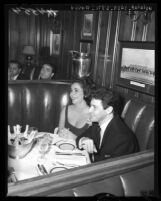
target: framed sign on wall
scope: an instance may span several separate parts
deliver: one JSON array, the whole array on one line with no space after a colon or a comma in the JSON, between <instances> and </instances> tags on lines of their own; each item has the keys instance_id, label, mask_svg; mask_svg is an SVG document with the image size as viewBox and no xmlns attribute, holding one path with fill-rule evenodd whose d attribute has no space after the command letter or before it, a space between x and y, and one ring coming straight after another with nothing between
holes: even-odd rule
<instances>
[{"instance_id":1,"label":"framed sign on wall","mask_svg":"<svg viewBox=\"0 0 161 201\"><path fill-rule=\"evenodd\" d=\"M155 44L151 42L121 42L120 40L119 45L118 59L117 78L117 85L123 86L124 87L134 89L134 90L149 94L154 95L155 81Z\"/></svg>"},{"instance_id":2,"label":"framed sign on wall","mask_svg":"<svg viewBox=\"0 0 161 201\"><path fill-rule=\"evenodd\" d=\"M59 33L53 33L51 30L50 35L50 55L59 55L60 54L60 50L61 38L61 34Z\"/></svg>"},{"instance_id":3,"label":"framed sign on wall","mask_svg":"<svg viewBox=\"0 0 161 201\"><path fill-rule=\"evenodd\" d=\"M94 16L93 13L85 13L83 16L83 22L81 34L81 39L93 40L93 27L94 23L93 20Z\"/></svg>"}]
</instances>

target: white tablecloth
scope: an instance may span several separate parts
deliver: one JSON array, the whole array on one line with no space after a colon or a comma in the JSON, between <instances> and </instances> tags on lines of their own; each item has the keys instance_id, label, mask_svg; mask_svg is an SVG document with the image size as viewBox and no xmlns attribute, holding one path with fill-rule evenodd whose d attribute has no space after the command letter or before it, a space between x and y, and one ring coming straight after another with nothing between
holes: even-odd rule
<instances>
[{"instance_id":1,"label":"white tablecloth","mask_svg":"<svg viewBox=\"0 0 161 201\"><path fill-rule=\"evenodd\" d=\"M37 142L33 148L32 151L27 154L24 158L20 159L13 159L9 157L8 158L8 165L9 167L13 167L15 169L15 173L18 180L22 180L42 175L42 174L39 170L37 165L39 164L43 164L49 174L51 170L55 171L55 172L59 170L68 169L88 164L90 163L90 160L87 152L79 150L76 148L73 150L61 150L59 147L60 143L70 143L74 145L75 145L75 142L71 140L66 140L59 137L58 135L49 133L41 132L40 131L36 137L37 138ZM50 146L49 150L45 157L41 157L40 149L41 145L42 142L47 135L48 135L52 138L52 142ZM62 168L57 169L55 168L57 167L61 167Z\"/></svg>"}]
</instances>

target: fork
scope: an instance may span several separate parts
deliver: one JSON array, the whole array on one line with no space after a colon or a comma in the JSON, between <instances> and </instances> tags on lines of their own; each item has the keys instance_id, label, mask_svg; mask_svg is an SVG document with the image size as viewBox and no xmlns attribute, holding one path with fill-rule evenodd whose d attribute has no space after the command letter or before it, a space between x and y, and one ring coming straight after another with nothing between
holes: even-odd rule
<instances>
[{"instance_id":1,"label":"fork","mask_svg":"<svg viewBox=\"0 0 161 201\"><path fill-rule=\"evenodd\" d=\"M70 164L64 164L58 161L57 161L54 163L51 164L58 165L59 165L71 167L80 167L78 165Z\"/></svg>"}]
</instances>

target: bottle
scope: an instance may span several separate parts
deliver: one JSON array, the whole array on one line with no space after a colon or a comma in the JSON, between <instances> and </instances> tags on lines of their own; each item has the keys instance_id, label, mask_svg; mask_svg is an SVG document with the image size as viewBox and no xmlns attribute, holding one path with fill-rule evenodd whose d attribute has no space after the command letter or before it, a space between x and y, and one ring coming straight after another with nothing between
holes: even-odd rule
<instances>
[{"instance_id":1,"label":"bottle","mask_svg":"<svg viewBox=\"0 0 161 201\"><path fill-rule=\"evenodd\" d=\"M9 167L8 170L8 182L14 182L18 181L18 180L15 173L15 169L13 167Z\"/></svg>"}]
</instances>

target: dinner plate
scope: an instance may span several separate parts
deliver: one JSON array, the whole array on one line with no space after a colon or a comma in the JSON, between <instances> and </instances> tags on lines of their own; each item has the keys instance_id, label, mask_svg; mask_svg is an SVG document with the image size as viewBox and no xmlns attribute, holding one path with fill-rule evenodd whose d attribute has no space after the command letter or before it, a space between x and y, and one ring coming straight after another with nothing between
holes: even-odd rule
<instances>
[{"instance_id":1,"label":"dinner plate","mask_svg":"<svg viewBox=\"0 0 161 201\"><path fill-rule=\"evenodd\" d=\"M71 150L71 151L75 149L75 145L67 142L64 142L60 144L59 143L58 147L63 150Z\"/></svg>"},{"instance_id":2,"label":"dinner plate","mask_svg":"<svg viewBox=\"0 0 161 201\"><path fill-rule=\"evenodd\" d=\"M69 169L63 166L57 166L59 167L55 167L50 170L50 173L53 173L64 170L65 170Z\"/></svg>"}]
</instances>

